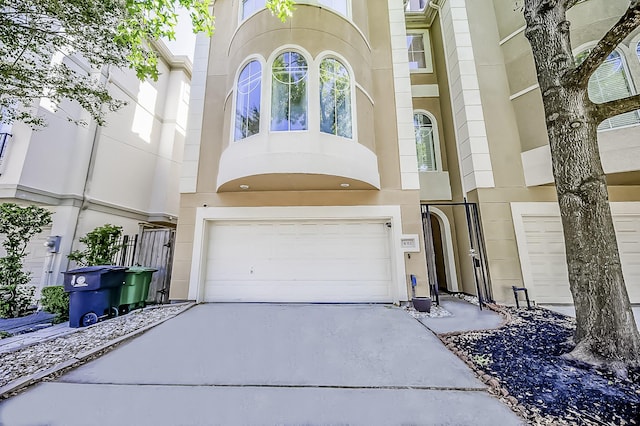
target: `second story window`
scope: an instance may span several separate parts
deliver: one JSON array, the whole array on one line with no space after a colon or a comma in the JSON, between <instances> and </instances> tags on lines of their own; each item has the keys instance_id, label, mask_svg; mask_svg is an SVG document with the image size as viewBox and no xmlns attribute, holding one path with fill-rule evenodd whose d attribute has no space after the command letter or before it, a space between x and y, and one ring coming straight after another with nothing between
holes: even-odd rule
<instances>
[{"instance_id":1,"label":"second story window","mask_svg":"<svg viewBox=\"0 0 640 426\"><path fill-rule=\"evenodd\" d=\"M325 58L320 64L320 131L326 133L348 138L352 138L351 90L349 73L344 65L338 60L331 58Z\"/></svg>"},{"instance_id":2,"label":"second story window","mask_svg":"<svg viewBox=\"0 0 640 426\"><path fill-rule=\"evenodd\" d=\"M408 12L416 12L423 11L426 6L429 2L429 0L405 0L405 10Z\"/></svg>"},{"instance_id":3,"label":"second story window","mask_svg":"<svg viewBox=\"0 0 640 426\"><path fill-rule=\"evenodd\" d=\"M619 52L614 50L592 75L589 80L588 87L589 98L595 103L601 103L626 97L634 94L623 59ZM640 117L637 111L633 111L610 118L602 122L598 128L600 130L632 125L640 123ZM579 65L590 53L590 49L579 53L576 57L576 61Z\"/></svg>"},{"instance_id":4,"label":"second story window","mask_svg":"<svg viewBox=\"0 0 640 426\"><path fill-rule=\"evenodd\" d=\"M434 134L434 127L432 121L425 113L414 113L414 128L415 132L418 167L419 172L435 171L438 170L436 159L436 148Z\"/></svg>"},{"instance_id":5,"label":"second story window","mask_svg":"<svg viewBox=\"0 0 640 426\"><path fill-rule=\"evenodd\" d=\"M239 140L258 133L260 126L261 83L262 77L262 68L259 62L255 61L251 61L242 70L238 78L237 87L235 127L234 140Z\"/></svg>"},{"instance_id":6,"label":"second story window","mask_svg":"<svg viewBox=\"0 0 640 426\"><path fill-rule=\"evenodd\" d=\"M423 31L421 32L408 32L406 38L410 71L425 72L432 72L431 56L428 33Z\"/></svg>"},{"instance_id":7,"label":"second story window","mask_svg":"<svg viewBox=\"0 0 640 426\"><path fill-rule=\"evenodd\" d=\"M9 132L9 126L6 126L8 128L3 128L4 126L0 125L0 174L4 173L5 159L6 155L9 141L12 135Z\"/></svg>"},{"instance_id":8,"label":"second story window","mask_svg":"<svg viewBox=\"0 0 640 426\"><path fill-rule=\"evenodd\" d=\"M243 21L245 19L259 10L265 7L266 0L242 0L242 5L241 16Z\"/></svg>"},{"instance_id":9,"label":"second story window","mask_svg":"<svg viewBox=\"0 0 640 426\"><path fill-rule=\"evenodd\" d=\"M308 68L306 60L300 53L289 51L280 55L274 60L272 68L271 131L283 131L308 130L307 109L307 92Z\"/></svg>"}]
</instances>

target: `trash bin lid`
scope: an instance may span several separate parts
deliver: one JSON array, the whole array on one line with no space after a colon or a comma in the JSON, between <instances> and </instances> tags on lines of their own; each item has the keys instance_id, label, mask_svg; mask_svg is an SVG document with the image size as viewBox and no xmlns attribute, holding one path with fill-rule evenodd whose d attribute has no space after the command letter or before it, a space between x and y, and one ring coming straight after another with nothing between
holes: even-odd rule
<instances>
[{"instance_id":1,"label":"trash bin lid","mask_svg":"<svg viewBox=\"0 0 640 426\"><path fill-rule=\"evenodd\" d=\"M157 268L153 268L140 266L133 266L128 268L126 272L131 273L138 273L151 272L155 272L159 270Z\"/></svg>"},{"instance_id":2,"label":"trash bin lid","mask_svg":"<svg viewBox=\"0 0 640 426\"><path fill-rule=\"evenodd\" d=\"M90 266L74 269L63 273L68 274L77 274L97 272L119 271L127 269L125 267L110 265L98 265L96 266Z\"/></svg>"}]
</instances>

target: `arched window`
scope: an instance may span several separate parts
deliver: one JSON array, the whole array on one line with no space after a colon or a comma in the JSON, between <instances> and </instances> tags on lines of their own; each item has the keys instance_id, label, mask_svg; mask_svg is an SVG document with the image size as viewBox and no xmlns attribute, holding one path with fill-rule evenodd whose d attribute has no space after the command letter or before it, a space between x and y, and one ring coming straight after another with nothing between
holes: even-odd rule
<instances>
[{"instance_id":1,"label":"arched window","mask_svg":"<svg viewBox=\"0 0 640 426\"><path fill-rule=\"evenodd\" d=\"M349 74L345 66L338 60L331 58L325 58L320 64L320 128L321 132L331 134L348 138L352 138L351 88Z\"/></svg>"},{"instance_id":2,"label":"arched window","mask_svg":"<svg viewBox=\"0 0 640 426\"><path fill-rule=\"evenodd\" d=\"M626 97L633 94L625 67L624 61L620 53L614 50L592 75L588 84L588 88L589 98L595 103L601 103ZM638 111L634 111L613 117L604 121L599 126L599 130L608 129L640 123L640 118ZM576 55L576 62L579 64L584 61L590 52L590 48Z\"/></svg>"},{"instance_id":3,"label":"arched window","mask_svg":"<svg viewBox=\"0 0 640 426\"><path fill-rule=\"evenodd\" d=\"M235 129L234 140L240 140L255 134L259 133L260 123L261 88L262 70L260 62L254 60L248 63L239 74L237 85L236 106Z\"/></svg>"},{"instance_id":4,"label":"arched window","mask_svg":"<svg viewBox=\"0 0 640 426\"><path fill-rule=\"evenodd\" d=\"M414 113L414 125L418 164L418 169L420 172L433 171L437 171L436 152L433 123L430 118L424 113Z\"/></svg>"},{"instance_id":5,"label":"arched window","mask_svg":"<svg viewBox=\"0 0 640 426\"><path fill-rule=\"evenodd\" d=\"M280 55L274 60L272 68L271 131L283 131L308 130L307 109L307 91L308 69L306 60L300 53L289 51Z\"/></svg>"}]
</instances>

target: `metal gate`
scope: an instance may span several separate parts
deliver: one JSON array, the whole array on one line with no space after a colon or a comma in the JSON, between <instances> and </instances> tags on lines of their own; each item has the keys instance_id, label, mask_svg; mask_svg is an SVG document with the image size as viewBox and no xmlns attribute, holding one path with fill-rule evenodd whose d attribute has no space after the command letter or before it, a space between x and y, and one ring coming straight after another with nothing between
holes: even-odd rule
<instances>
[{"instance_id":1,"label":"metal gate","mask_svg":"<svg viewBox=\"0 0 640 426\"><path fill-rule=\"evenodd\" d=\"M438 289L439 285L436 270L436 254L435 250L430 207L441 206L448 206L454 209L464 209L466 219L468 242L468 257L473 273L474 282L481 309L484 302L493 302L493 297L490 283L490 279L483 234L480 224L478 207L476 203L462 202L464 203L447 203L421 204L425 249L430 289L435 299L436 303L439 303ZM461 255L460 263L465 261Z\"/></svg>"}]
</instances>

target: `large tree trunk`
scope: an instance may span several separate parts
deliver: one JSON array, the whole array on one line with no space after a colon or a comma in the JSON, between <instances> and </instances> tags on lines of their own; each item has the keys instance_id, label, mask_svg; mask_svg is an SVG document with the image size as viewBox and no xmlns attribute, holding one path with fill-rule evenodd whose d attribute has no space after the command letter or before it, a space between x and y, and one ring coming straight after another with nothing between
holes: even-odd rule
<instances>
[{"instance_id":1,"label":"large tree trunk","mask_svg":"<svg viewBox=\"0 0 640 426\"><path fill-rule=\"evenodd\" d=\"M598 118L595 112L596 106L589 101L586 84L579 85L562 78L574 65L569 36L569 24L566 20L566 8L561 0L525 0L526 35L530 42L535 60L544 105L548 135L551 149L553 170L563 226L570 286L576 309L577 330L575 336L576 347L569 357L592 364L605 364L615 369L623 368L627 365L637 365L640 358L640 338L633 316L622 272L612 218L609 206L606 181L600 158L597 137Z\"/></svg>"}]
</instances>

